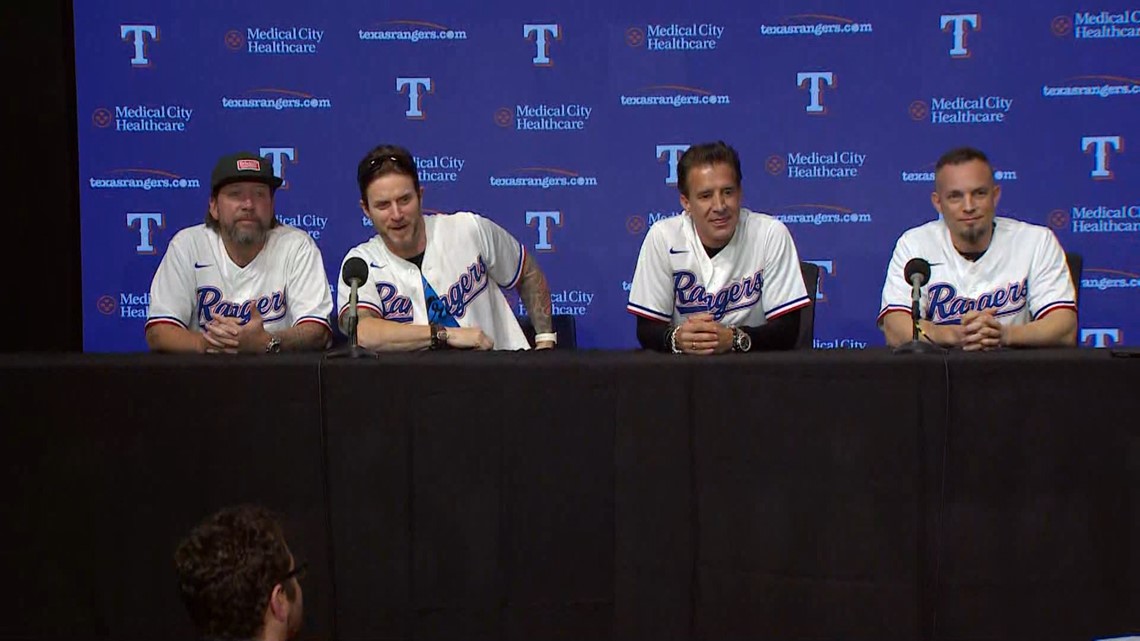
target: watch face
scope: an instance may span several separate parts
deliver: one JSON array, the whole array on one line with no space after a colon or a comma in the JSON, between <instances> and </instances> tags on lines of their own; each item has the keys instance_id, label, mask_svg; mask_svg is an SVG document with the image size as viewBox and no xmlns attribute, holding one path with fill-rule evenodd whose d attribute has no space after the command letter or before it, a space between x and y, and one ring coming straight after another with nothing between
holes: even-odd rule
<instances>
[{"instance_id":1,"label":"watch face","mask_svg":"<svg viewBox=\"0 0 1140 641\"><path fill-rule=\"evenodd\" d=\"M741 332L740 339L740 349L745 352L749 351L751 347L751 338L747 333Z\"/></svg>"}]
</instances>

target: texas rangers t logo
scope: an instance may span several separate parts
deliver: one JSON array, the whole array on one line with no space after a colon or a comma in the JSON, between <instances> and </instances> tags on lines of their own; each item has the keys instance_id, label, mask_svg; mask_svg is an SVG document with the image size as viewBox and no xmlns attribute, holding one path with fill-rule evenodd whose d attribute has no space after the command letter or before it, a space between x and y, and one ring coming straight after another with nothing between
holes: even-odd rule
<instances>
[{"instance_id":1,"label":"texas rangers t logo","mask_svg":"<svg viewBox=\"0 0 1140 641\"><path fill-rule=\"evenodd\" d=\"M156 25L131 24L120 25L120 36L123 41L132 41L134 46L134 54L130 62L133 67L150 67L150 62L147 56L146 35L150 36L151 41L158 41L159 35Z\"/></svg>"}]
</instances>

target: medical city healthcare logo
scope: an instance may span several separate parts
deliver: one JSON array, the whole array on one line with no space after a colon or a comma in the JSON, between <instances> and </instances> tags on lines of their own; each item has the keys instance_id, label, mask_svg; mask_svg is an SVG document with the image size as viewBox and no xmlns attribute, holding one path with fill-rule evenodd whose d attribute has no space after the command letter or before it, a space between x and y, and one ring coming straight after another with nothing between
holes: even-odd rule
<instances>
[{"instance_id":1,"label":"medical city healthcare logo","mask_svg":"<svg viewBox=\"0 0 1140 641\"><path fill-rule=\"evenodd\" d=\"M687 52L708 52L716 49L725 33L725 26L713 23L689 23L670 22L666 23L653 23L642 26L630 26L625 33L625 43L632 48L644 48L650 52L682 51Z\"/></svg>"},{"instance_id":2,"label":"medical city healthcare logo","mask_svg":"<svg viewBox=\"0 0 1140 641\"><path fill-rule=\"evenodd\" d=\"M1049 226L1058 231L1065 231L1075 234L1123 234L1128 235L1140 233L1140 202L1104 203L1074 205L1067 209L1056 209L1047 214L1046 221Z\"/></svg>"},{"instance_id":3,"label":"medical city healthcare logo","mask_svg":"<svg viewBox=\"0 0 1140 641\"><path fill-rule=\"evenodd\" d=\"M766 161L765 168L772 176L783 176L790 179L857 179L867 160L867 154L852 150L828 150L826 151L796 151L781 155L773 154Z\"/></svg>"},{"instance_id":4,"label":"medical city healthcare logo","mask_svg":"<svg viewBox=\"0 0 1140 641\"><path fill-rule=\"evenodd\" d=\"M648 228L662 220L680 215L684 212L680 210L668 211L670 210L655 210L640 214L634 214L627 217L625 221L625 228L628 234L632 236L642 236Z\"/></svg>"},{"instance_id":5,"label":"medical city healthcare logo","mask_svg":"<svg viewBox=\"0 0 1140 641\"><path fill-rule=\"evenodd\" d=\"M279 222L299 229L305 232L315 241L320 241L328 226L329 221L329 217L320 215L313 212L307 212L285 213L278 211L276 217Z\"/></svg>"},{"instance_id":6,"label":"medical city healthcare logo","mask_svg":"<svg viewBox=\"0 0 1140 641\"><path fill-rule=\"evenodd\" d=\"M149 292L136 293L128 292L121 292L118 296L106 295L99 297L96 301L96 309L105 316L117 316L121 319L146 319L149 311Z\"/></svg>"},{"instance_id":7,"label":"medical city healthcare logo","mask_svg":"<svg viewBox=\"0 0 1140 641\"><path fill-rule=\"evenodd\" d=\"M1129 39L1140 38L1140 9L1134 8L1122 11L1102 10L1098 12L1086 11L1074 13L1071 17L1067 15L1056 16L1051 22L1050 27L1053 34L1059 38L1071 35L1078 40Z\"/></svg>"},{"instance_id":8,"label":"medical city healthcare logo","mask_svg":"<svg viewBox=\"0 0 1140 641\"><path fill-rule=\"evenodd\" d=\"M980 124L1002 124L1007 122L1014 100L1010 98L998 95L979 95L975 96L957 95L958 96L932 97L929 102L920 100L912 101L908 106L908 113L914 121L923 121L929 119L929 124L940 125L965 124L969 125Z\"/></svg>"},{"instance_id":9,"label":"medical city healthcare logo","mask_svg":"<svg viewBox=\"0 0 1140 641\"><path fill-rule=\"evenodd\" d=\"M587 316L591 304L595 296L594 292L582 289L551 290L551 313L555 315L568 315L578 317ZM515 305L518 315L524 316L528 313L525 305L519 300Z\"/></svg>"},{"instance_id":10,"label":"medical city healthcare logo","mask_svg":"<svg viewBox=\"0 0 1140 641\"><path fill-rule=\"evenodd\" d=\"M243 29L233 29L225 33L224 38L225 46L232 51L258 55L310 55L317 54L326 31L307 26L277 27L260 27L248 26Z\"/></svg>"},{"instance_id":11,"label":"medical city healthcare logo","mask_svg":"<svg viewBox=\"0 0 1140 641\"><path fill-rule=\"evenodd\" d=\"M420 183L455 183L459 181L463 170L466 164L466 158L450 154L437 154L433 155L422 155L414 157Z\"/></svg>"},{"instance_id":12,"label":"medical city healthcare logo","mask_svg":"<svg viewBox=\"0 0 1140 641\"><path fill-rule=\"evenodd\" d=\"M117 132L130 132L153 133L159 132L176 133L184 133L192 118L194 110L181 104L153 105L137 104L139 105L118 105L113 108L101 107L95 109L92 115L92 122L95 127L102 129L112 128Z\"/></svg>"},{"instance_id":13,"label":"medical city healthcare logo","mask_svg":"<svg viewBox=\"0 0 1140 641\"><path fill-rule=\"evenodd\" d=\"M495 111L493 117L496 124L503 128L512 128L518 131L581 131L585 129L593 111L593 107L580 103L568 103L538 104L530 103L528 104L516 104L513 108L502 107Z\"/></svg>"}]
</instances>

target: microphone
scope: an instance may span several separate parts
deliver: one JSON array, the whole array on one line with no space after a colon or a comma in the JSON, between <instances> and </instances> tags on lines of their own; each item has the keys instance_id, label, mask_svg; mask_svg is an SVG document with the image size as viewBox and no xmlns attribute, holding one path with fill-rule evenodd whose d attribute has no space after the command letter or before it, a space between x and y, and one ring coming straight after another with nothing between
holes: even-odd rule
<instances>
[{"instance_id":1,"label":"microphone","mask_svg":"<svg viewBox=\"0 0 1140 641\"><path fill-rule=\"evenodd\" d=\"M346 326L349 343L345 348L334 350L328 353L329 358L334 357L346 356L354 358L367 357L375 357L374 353L369 350L360 348L358 344L357 327L359 319L357 306L358 302L358 288L368 279L368 266L364 260L355 256L348 259L344 264L342 270L342 282L351 288L346 313Z\"/></svg>"},{"instance_id":2,"label":"microphone","mask_svg":"<svg viewBox=\"0 0 1140 641\"><path fill-rule=\"evenodd\" d=\"M359 287L367 279L368 271L367 265L363 259L354 256L348 259L343 266L342 275L343 283L352 287Z\"/></svg>"},{"instance_id":3,"label":"microphone","mask_svg":"<svg viewBox=\"0 0 1140 641\"><path fill-rule=\"evenodd\" d=\"M354 256L347 260L342 269L342 281L351 288L350 293L347 312L347 323L350 345L354 347L357 345L358 301L358 288L366 281L368 273L368 267L364 260Z\"/></svg>"},{"instance_id":4,"label":"microphone","mask_svg":"<svg viewBox=\"0 0 1140 641\"><path fill-rule=\"evenodd\" d=\"M904 267L904 277L912 289L912 342L895 347L894 353L898 354L907 353L924 353L941 352L942 350L931 343L920 341L920 327L919 323L920 313L921 287L929 281L931 270L929 262L922 258L911 258Z\"/></svg>"},{"instance_id":5,"label":"microphone","mask_svg":"<svg viewBox=\"0 0 1140 641\"><path fill-rule=\"evenodd\" d=\"M904 270L904 277L908 283L915 287L920 287L924 285L928 282L930 275L930 266L929 262L921 258L913 258L906 263Z\"/></svg>"}]
</instances>

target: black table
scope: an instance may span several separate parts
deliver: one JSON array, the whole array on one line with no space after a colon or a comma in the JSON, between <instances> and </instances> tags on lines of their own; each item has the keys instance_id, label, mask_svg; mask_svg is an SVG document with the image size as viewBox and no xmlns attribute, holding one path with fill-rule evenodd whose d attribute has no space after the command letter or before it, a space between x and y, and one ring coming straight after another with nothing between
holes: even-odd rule
<instances>
[{"instance_id":1,"label":"black table","mask_svg":"<svg viewBox=\"0 0 1140 641\"><path fill-rule=\"evenodd\" d=\"M1139 631L1136 539L1140 453L1135 417L1140 414L1140 362L1091 349L903 358L872 350L744 355L710 359L616 352L407 354L370 361L325 361L313 354L281 357L29 356L0 358L2 447L10 510L0 548L3 576L20 594L0 611L0 638L189 638L188 621L177 600L171 556L176 540L207 513L232 502L261 502L285 515L291 547L311 564L305 585L306 637L352 639L699 639L710 638L853 639L982 638L1089 639Z\"/></svg>"}]
</instances>

